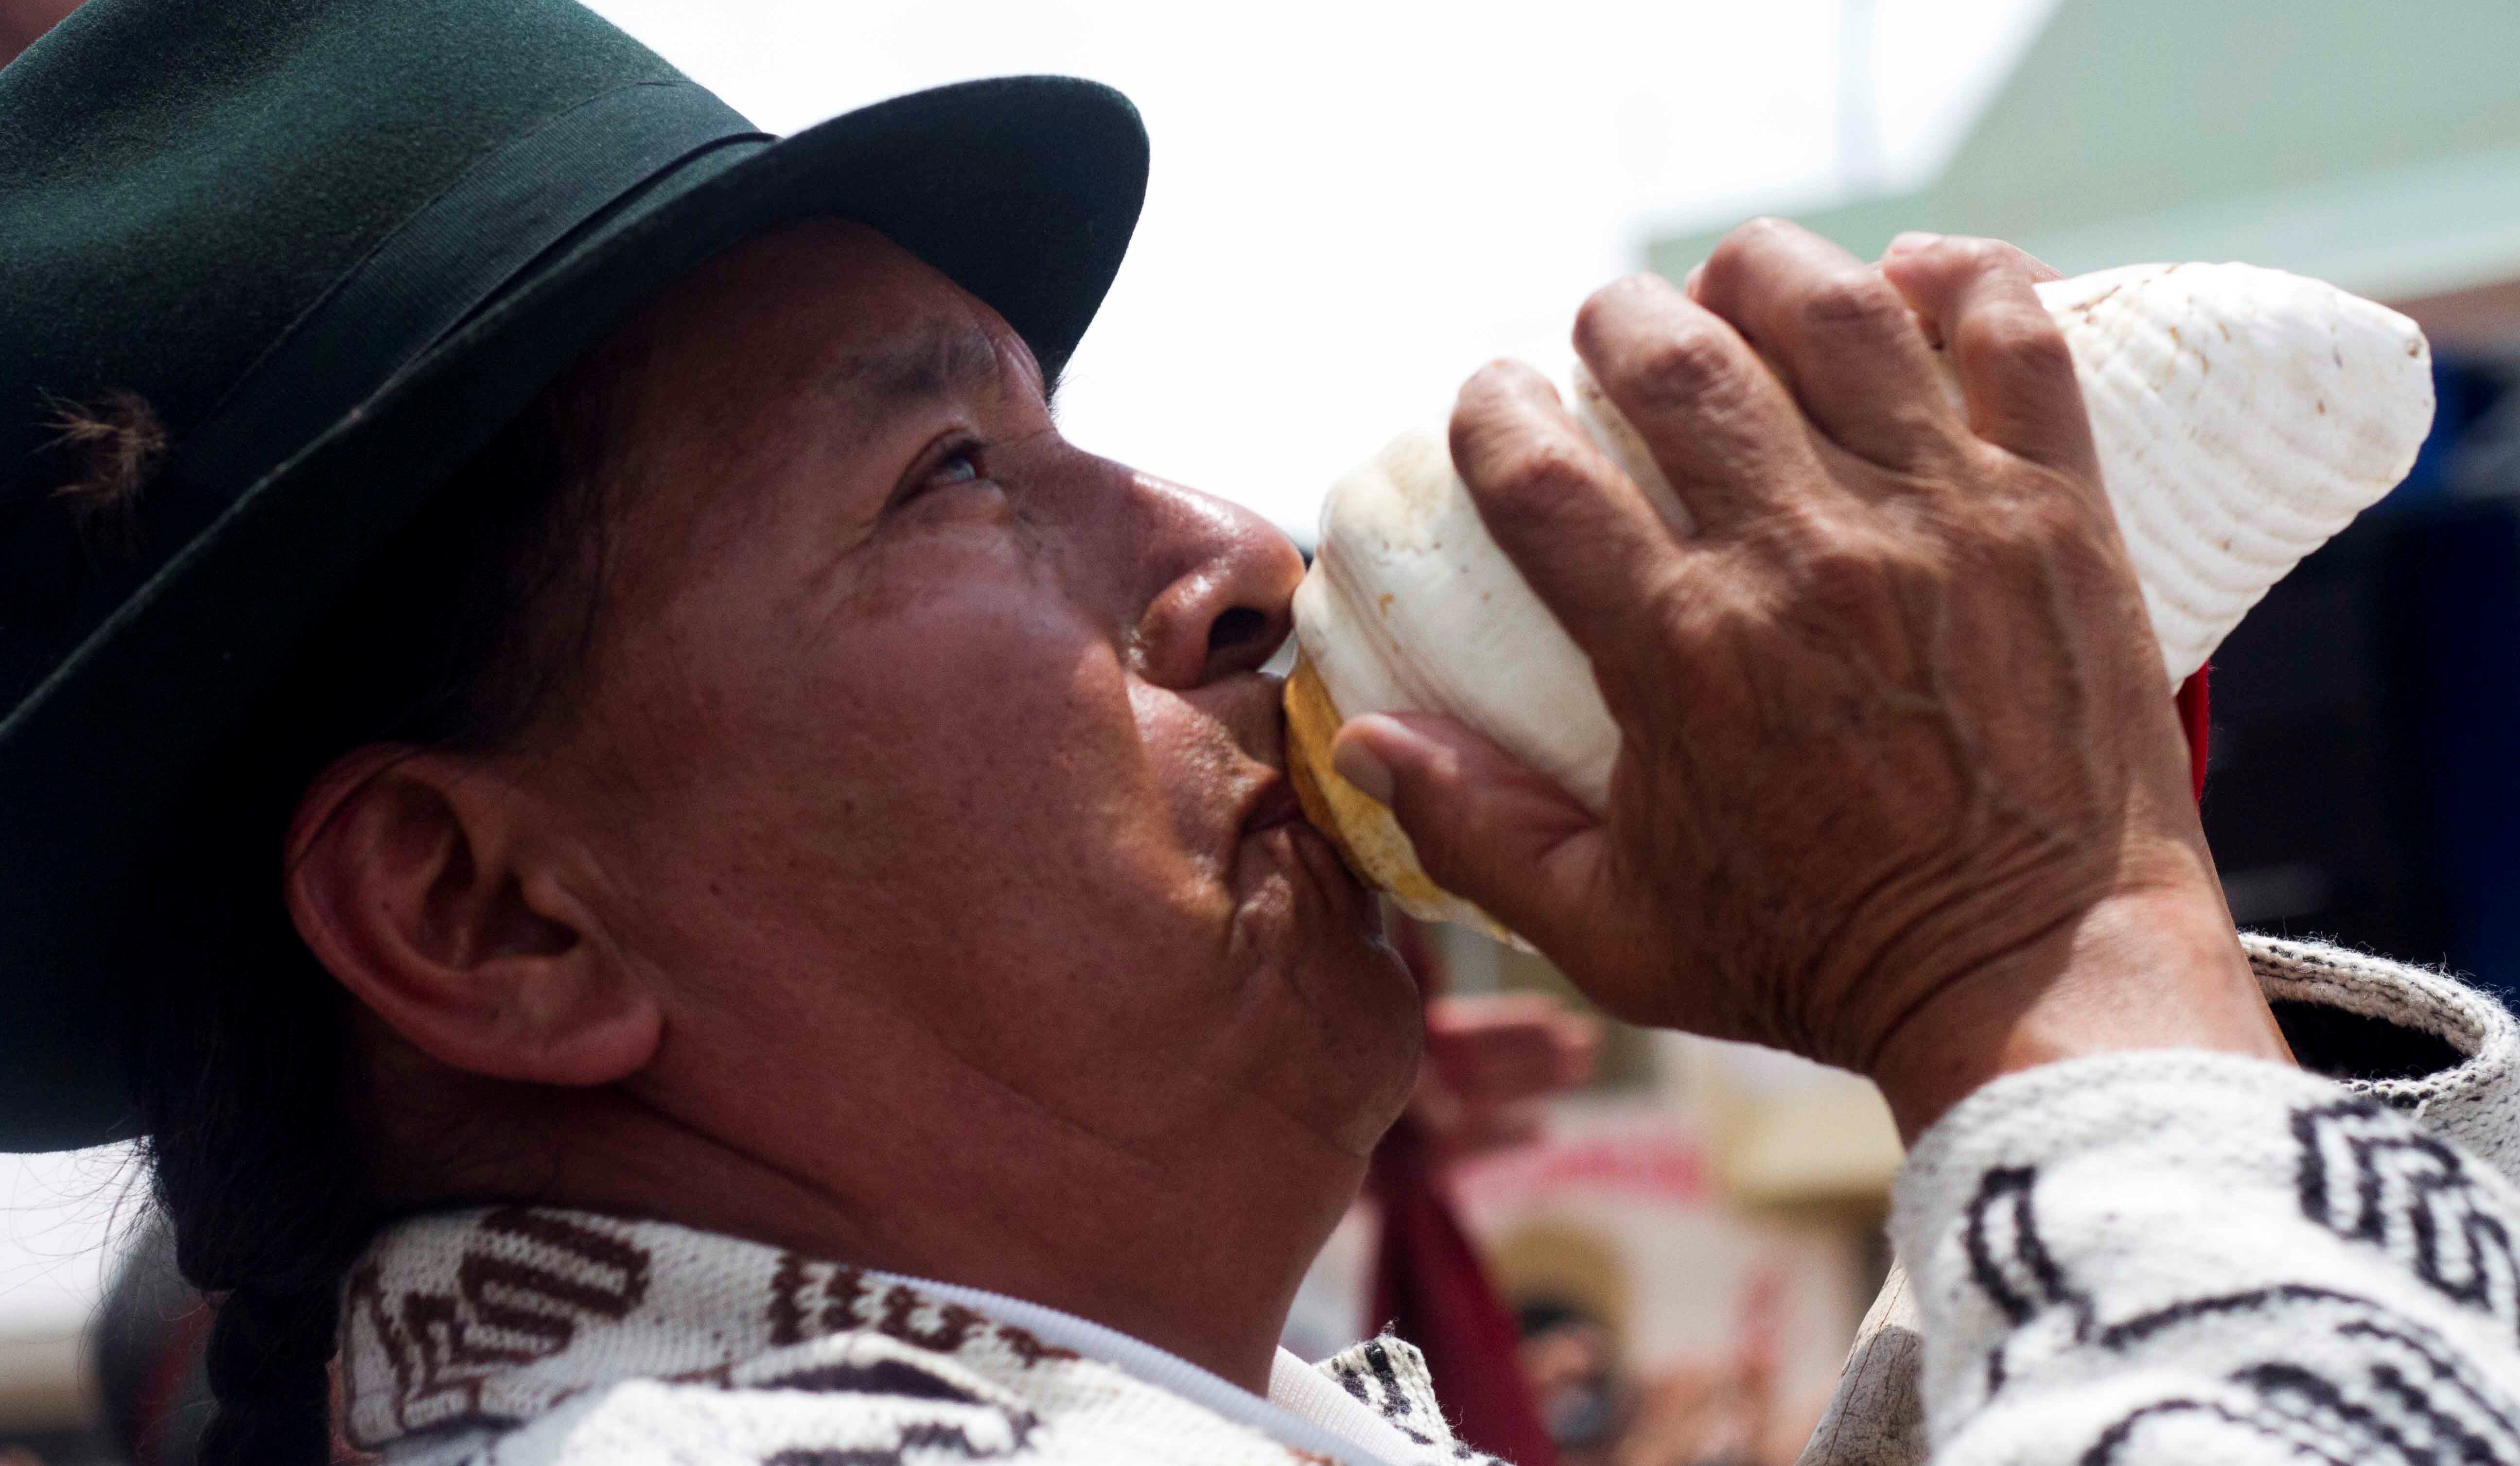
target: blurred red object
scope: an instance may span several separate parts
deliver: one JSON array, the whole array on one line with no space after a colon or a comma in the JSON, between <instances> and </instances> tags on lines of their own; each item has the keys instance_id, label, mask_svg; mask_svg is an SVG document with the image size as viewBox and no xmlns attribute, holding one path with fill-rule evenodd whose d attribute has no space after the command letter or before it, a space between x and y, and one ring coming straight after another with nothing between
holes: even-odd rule
<instances>
[{"instance_id":1,"label":"blurred red object","mask_svg":"<svg viewBox=\"0 0 2520 1466\"><path fill-rule=\"evenodd\" d=\"M2183 683L2177 693L2176 704L2190 754L2192 787L2195 798L2201 802L2205 781L2208 757L2209 722L2209 675L2212 667L2208 662Z\"/></svg>"},{"instance_id":2,"label":"blurred red object","mask_svg":"<svg viewBox=\"0 0 2520 1466\"><path fill-rule=\"evenodd\" d=\"M1450 998L1443 955L1423 925L1395 913L1388 924L1392 942L1427 996L1427 1056L1409 1109L1375 1152L1368 1184L1383 1209L1368 1328L1392 1330L1425 1355L1439 1399L1455 1414L1457 1435L1471 1447L1524 1466L1555 1466L1557 1454L1518 1360L1520 1335L1515 1318L1500 1298L1442 1185L1442 1169L1451 1159L1530 1138L1538 1131L1537 1098L1581 1084L1590 1076L1598 1039L1598 1025L1537 993Z\"/></svg>"},{"instance_id":3,"label":"blurred red object","mask_svg":"<svg viewBox=\"0 0 2520 1466\"><path fill-rule=\"evenodd\" d=\"M1555 1466L1557 1453L1518 1362L1519 1331L1437 1182L1428 1135L1416 1118L1405 1115L1373 1154L1371 1184L1381 1203L1383 1221L1374 1272L1374 1323L1417 1346L1426 1358L1437 1398L1456 1416L1455 1433L1469 1446L1521 1466Z\"/></svg>"}]
</instances>

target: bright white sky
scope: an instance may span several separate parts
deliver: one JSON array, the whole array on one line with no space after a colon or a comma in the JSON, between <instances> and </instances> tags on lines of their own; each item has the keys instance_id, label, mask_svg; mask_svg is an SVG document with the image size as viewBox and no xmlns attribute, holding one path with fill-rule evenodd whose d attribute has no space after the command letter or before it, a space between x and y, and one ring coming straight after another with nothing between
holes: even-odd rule
<instances>
[{"instance_id":1,"label":"bright white sky","mask_svg":"<svg viewBox=\"0 0 2520 1466\"><path fill-rule=\"evenodd\" d=\"M1474 0L591 0L595 7L768 128L786 133L883 96L968 77L1035 71L1080 74L1117 85L1142 109L1153 143L1152 172L1144 221L1112 295L1068 371L1062 417L1070 438L1095 451L1230 497L1309 532L1328 482L1404 427L1446 411L1459 381L1490 356L1516 355L1556 371L1574 309L1592 289L1639 265L1649 220L1687 221L1834 198L1842 188L1839 102L1843 0L1553 0L1538 7ZM1869 15L1876 178L1894 184L1935 168L2050 7L2048 0L1854 0Z\"/></svg>"},{"instance_id":2,"label":"bright white sky","mask_svg":"<svg viewBox=\"0 0 2520 1466\"><path fill-rule=\"evenodd\" d=\"M1153 141L1153 170L1143 224L1111 296L1069 369L1061 413L1068 436L1093 450L1243 502L1308 536L1327 483L1400 429L1444 413L1460 380L1488 357L1510 354L1560 372L1571 314L1588 290L1636 266L1656 224L1678 227L1841 198L1862 177L1887 188L1931 176L2054 0L1552 0L1542 8L1462 0L1277 0L1268 6L1197 0L592 0L592 5L766 127L786 133L884 96L969 77L1038 71L1083 74L1119 86L1143 111ZM0 1334L69 1332L95 1296L130 1172L116 1152L0 1160ZM1852 72L1872 119L1848 138L1839 107L1846 16L1869 14L1869 65Z\"/></svg>"}]
</instances>

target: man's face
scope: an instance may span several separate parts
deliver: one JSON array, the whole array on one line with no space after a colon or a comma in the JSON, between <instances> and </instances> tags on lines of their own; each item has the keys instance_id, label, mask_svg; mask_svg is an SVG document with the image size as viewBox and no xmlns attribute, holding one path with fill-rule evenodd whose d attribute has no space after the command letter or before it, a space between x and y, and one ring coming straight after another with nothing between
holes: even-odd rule
<instances>
[{"instance_id":1,"label":"man's face","mask_svg":"<svg viewBox=\"0 0 2520 1466\"><path fill-rule=\"evenodd\" d=\"M1001 1108L1098 1147L1165 1166L1230 1136L1360 1157L1397 1111L1416 1068L1419 996L1375 936L1372 904L1297 812L1282 773L1276 682L1256 669L1282 637L1300 561L1283 538L1244 511L1079 451L1058 436L1030 352L996 313L869 229L820 222L759 240L684 283L608 349L623 371L601 607L592 653L570 711L518 762L603 873L592 903L604 946L663 998L666 1038L640 1085L653 1104L799 1172L823 1169L817 1147L870 1146L871 1129L936 1104L979 1147Z\"/></svg>"}]
</instances>

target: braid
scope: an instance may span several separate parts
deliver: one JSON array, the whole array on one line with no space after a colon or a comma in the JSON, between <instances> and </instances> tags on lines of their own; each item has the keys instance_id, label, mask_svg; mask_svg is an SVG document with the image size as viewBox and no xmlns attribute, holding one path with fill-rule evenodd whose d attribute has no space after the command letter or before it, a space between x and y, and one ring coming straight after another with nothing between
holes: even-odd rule
<instances>
[{"instance_id":1,"label":"braid","mask_svg":"<svg viewBox=\"0 0 2520 1466\"><path fill-rule=\"evenodd\" d=\"M554 387L461 471L360 586L184 809L158 889L168 893L168 917L142 941L150 990L138 1007L138 1097L160 1206L174 1226L179 1271L221 1304L208 1345L207 1375L219 1404L202 1444L202 1466L317 1466L333 1458L330 1363L336 1348L341 1282L382 1218L369 1173L347 995L298 939L274 877L288 823L305 784L336 757L378 740L473 747L495 745L528 726L566 680L575 640L545 627L547 604L572 589L591 619L603 504L584 466L596 383L583 369Z\"/></svg>"},{"instance_id":2,"label":"braid","mask_svg":"<svg viewBox=\"0 0 2520 1466\"><path fill-rule=\"evenodd\" d=\"M245 1463L331 1461L332 1440L329 1361L334 1352L338 1306L330 1294L292 1299L248 1289L231 1293L221 1307L208 1346L208 1374L219 1403L201 1444L201 1459L207 1466L241 1466Z\"/></svg>"},{"instance_id":3,"label":"braid","mask_svg":"<svg viewBox=\"0 0 2520 1466\"><path fill-rule=\"evenodd\" d=\"M208 1377L219 1403L199 1457L207 1466L303 1466L330 1460L329 1377L339 1277L366 1239L371 1223L347 1104L344 1000L302 952L290 953L271 932L203 932L218 916L199 905L184 924L197 937L231 937L195 950L238 954L239 959L160 985L153 1008L144 1096L158 1202L175 1226L177 1265L191 1284L222 1300L208 1344ZM265 928L286 912L234 904L230 912L253 911Z\"/></svg>"},{"instance_id":4,"label":"braid","mask_svg":"<svg viewBox=\"0 0 2520 1466\"><path fill-rule=\"evenodd\" d=\"M190 1000L160 1005L151 1108L160 1117L151 1138L158 1201L175 1225L178 1268L195 1286L221 1299L207 1351L208 1378L218 1401L199 1457L207 1466L299 1466L331 1459L328 1364L333 1352L338 1280L368 1236L372 1221L357 1175L357 1148L346 1102L343 999L301 953L298 961L255 971L245 962L189 984Z\"/></svg>"}]
</instances>

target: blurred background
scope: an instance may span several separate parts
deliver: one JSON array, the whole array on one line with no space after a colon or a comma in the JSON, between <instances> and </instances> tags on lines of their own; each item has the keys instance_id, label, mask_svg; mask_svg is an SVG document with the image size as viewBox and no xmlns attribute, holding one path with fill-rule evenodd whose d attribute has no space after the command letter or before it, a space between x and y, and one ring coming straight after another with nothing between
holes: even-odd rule
<instances>
[{"instance_id":1,"label":"blurred background","mask_svg":"<svg viewBox=\"0 0 2520 1466\"><path fill-rule=\"evenodd\" d=\"M764 124L784 132L895 92L980 74L1059 70L1112 81L1143 108L1156 150L1144 224L1108 305L1066 375L1062 423L1084 445L1253 506L1307 542L1324 487L1399 428L1441 416L1459 379L1496 354L1561 371L1571 311L1594 286L1637 267L1680 276L1746 214L1785 212L1868 257L1908 227L2005 236L2069 273L2148 259L2240 259L2318 276L2414 314L2435 342L2441 414L2408 482L2272 592L2216 657L2206 820L2235 916L2254 928L2326 936L2520 988L2520 770L2496 752L2520 705L2520 7L2503 0L1559 0L1547 8L1301 0L1259 6L1147 0L596 0L596 7ZM1878 1233L1898 1146L1863 1082L1760 1050L1603 1027L1582 1083L1440 1154L1440 1184L1523 1337L1518 1362L1564 1461L1651 1466L1793 1460L1886 1264ZM0 1460L185 1462L202 1314L152 1259L126 1155L0 1158ZM1369 1201L1340 1229L1304 1290L1288 1342L1318 1356L1377 1323L1378 1207ZM1542 959L1449 931L1415 934L1416 952L1464 1000L1569 992ZM0 0L0 57L68 11L66 0ZM101 1337L89 1322L117 1266L123 1317Z\"/></svg>"}]
</instances>

